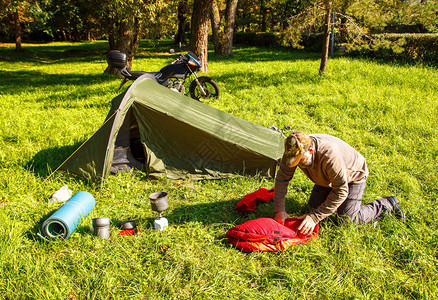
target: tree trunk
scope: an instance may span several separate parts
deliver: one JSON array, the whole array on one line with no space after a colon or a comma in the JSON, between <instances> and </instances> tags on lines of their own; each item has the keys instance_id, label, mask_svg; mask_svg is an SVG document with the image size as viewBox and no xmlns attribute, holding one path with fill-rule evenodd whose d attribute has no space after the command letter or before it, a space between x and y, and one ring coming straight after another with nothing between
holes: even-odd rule
<instances>
[{"instance_id":1,"label":"tree trunk","mask_svg":"<svg viewBox=\"0 0 438 300\"><path fill-rule=\"evenodd\" d=\"M134 56L138 47L140 39L140 33L141 29L137 17L131 22L116 22L113 27L117 29L112 32L113 33L109 32L109 42L111 50L118 50L126 54L127 60L126 68L131 70ZM104 72L113 75L118 74L118 69L112 68L108 66ZM115 47L111 44L115 42Z\"/></svg>"},{"instance_id":2,"label":"tree trunk","mask_svg":"<svg viewBox=\"0 0 438 300\"><path fill-rule=\"evenodd\" d=\"M211 18L213 37L214 44L215 48L215 53L218 54L232 55L233 37L235 25L235 21L237 9L238 0L227 0L226 4L225 17L225 23L223 31L220 25L221 23L221 18L219 9L216 1L213 1L212 5Z\"/></svg>"},{"instance_id":3,"label":"tree trunk","mask_svg":"<svg viewBox=\"0 0 438 300\"><path fill-rule=\"evenodd\" d=\"M113 19L109 18L108 21L108 27L107 29L109 46L110 50L117 50L114 28L115 28L115 23Z\"/></svg>"},{"instance_id":4,"label":"tree trunk","mask_svg":"<svg viewBox=\"0 0 438 300\"><path fill-rule=\"evenodd\" d=\"M120 29L119 33L116 39L116 43L117 47L116 48L120 51L126 54L127 58L127 69L131 69L134 56L134 53L132 52L133 40L133 31L128 27L130 26L121 26Z\"/></svg>"},{"instance_id":5,"label":"tree trunk","mask_svg":"<svg viewBox=\"0 0 438 300\"><path fill-rule=\"evenodd\" d=\"M211 0L194 0L192 17L189 50L193 52L200 60L202 64L201 72L208 72L208 40L209 18L209 14L211 10Z\"/></svg>"},{"instance_id":6,"label":"tree trunk","mask_svg":"<svg viewBox=\"0 0 438 300\"><path fill-rule=\"evenodd\" d=\"M211 11L211 17L212 35L214 46L215 54L222 54L222 33L220 25L220 13L219 8L217 4L217 0L213 0L212 2Z\"/></svg>"},{"instance_id":7,"label":"tree trunk","mask_svg":"<svg viewBox=\"0 0 438 300\"><path fill-rule=\"evenodd\" d=\"M134 55L135 55L140 44L141 36L142 29L140 19L136 17L134 20L133 34L132 41L131 51L132 55L131 64L132 66L132 60L134 59Z\"/></svg>"},{"instance_id":8,"label":"tree trunk","mask_svg":"<svg viewBox=\"0 0 438 300\"><path fill-rule=\"evenodd\" d=\"M233 51L233 37L235 24L235 20L237 8L238 0L227 0L226 14L225 31L224 41L223 45L224 49L223 53L227 55L232 55Z\"/></svg>"},{"instance_id":9,"label":"tree trunk","mask_svg":"<svg viewBox=\"0 0 438 300\"><path fill-rule=\"evenodd\" d=\"M330 36L330 28L331 8L331 2L326 2L325 5L326 12L325 15L325 23L324 28L323 45L321 63L319 73L321 75L325 73L327 64L329 50Z\"/></svg>"},{"instance_id":10,"label":"tree trunk","mask_svg":"<svg viewBox=\"0 0 438 300\"><path fill-rule=\"evenodd\" d=\"M186 43L185 32L186 19L187 7L187 0L180 0L178 4L178 30L177 34L175 38L176 43Z\"/></svg>"},{"instance_id":11,"label":"tree trunk","mask_svg":"<svg viewBox=\"0 0 438 300\"><path fill-rule=\"evenodd\" d=\"M116 50L116 44L114 36L114 32L112 31L111 30L108 34L108 38L109 46L110 50Z\"/></svg>"},{"instance_id":12,"label":"tree trunk","mask_svg":"<svg viewBox=\"0 0 438 300\"><path fill-rule=\"evenodd\" d=\"M15 39L16 49L14 49L18 52L22 50L21 33L21 24L20 24L18 11L16 11L15 13L14 11L14 16L15 34Z\"/></svg>"},{"instance_id":13,"label":"tree trunk","mask_svg":"<svg viewBox=\"0 0 438 300\"><path fill-rule=\"evenodd\" d=\"M139 19L135 18L127 22L118 22L120 23L114 27L118 29L113 33L115 33L116 45L116 49L126 54L127 56L127 68L131 69L135 54L140 42L141 31Z\"/></svg>"},{"instance_id":14,"label":"tree trunk","mask_svg":"<svg viewBox=\"0 0 438 300\"><path fill-rule=\"evenodd\" d=\"M265 4L265 0L261 0L260 7L260 14L262 19L261 22L261 30L262 32L266 32L267 26L267 10Z\"/></svg>"}]
</instances>

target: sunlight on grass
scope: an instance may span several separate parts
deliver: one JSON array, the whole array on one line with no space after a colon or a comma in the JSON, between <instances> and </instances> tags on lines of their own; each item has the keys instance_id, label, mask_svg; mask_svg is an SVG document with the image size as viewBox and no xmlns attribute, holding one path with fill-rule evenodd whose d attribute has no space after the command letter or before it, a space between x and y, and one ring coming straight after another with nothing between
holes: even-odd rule
<instances>
[{"instance_id":1,"label":"sunlight on grass","mask_svg":"<svg viewBox=\"0 0 438 300\"><path fill-rule=\"evenodd\" d=\"M235 205L245 195L261 187L271 188L274 181L259 177L195 182L188 180L147 179L143 173L111 176L100 186L58 171L40 187L41 183L85 140L99 128L107 115L112 98L118 95L119 79L104 74L107 43L100 41L92 43L23 44L23 53L17 56L10 45L0 44L0 53L4 59L0 63L0 102L3 108L0 112L0 293L5 299L146 299L150 298L191 299L331 299L434 298L438 295L437 280L438 213L435 208L438 195L436 171L438 167L438 105L438 72L435 67L403 65L345 57L330 58L326 75L318 76L319 55L285 50L236 47L232 57L222 57L209 52L209 75L218 83L222 94L218 100L209 100L207 104L265 127L290 125L293 129L336 135L352 145L366 157L370 173L364 198L366 202L388 195L396 195L407 214L406 226L390 216L378 223L358 226L345 222L336 227L332 217L322 222L320 235L316 240L279 254L259 253L244 254L231 247L224 236L229 228L250 219L272 216L273 203L261 204L253 214L241 215L235 211ZM96 197L96 206L68 240L44 242L36 237L43 221L60 206L56 203L48 204L47 200L53 192L66 184L76 192L86 189ZM157 71L172 61L176 55L167 53L173 45L169 42L143 41L134 62L133 70ZM313 185L301 172L297 172L293 182L300 190L290 189L286 203L287 210L294 216L307 212L306 204ZM170 208L164 213L171 226L162 232L152 229L156 213L151 210L148 195L157 191L168 191ZM111 240L99 240L89 233L92 218L105 216L111 219ZM140 235L128 237L119 236L119 224L126 220L135 220L140 228Z\"/></svg>"}]
</instances>

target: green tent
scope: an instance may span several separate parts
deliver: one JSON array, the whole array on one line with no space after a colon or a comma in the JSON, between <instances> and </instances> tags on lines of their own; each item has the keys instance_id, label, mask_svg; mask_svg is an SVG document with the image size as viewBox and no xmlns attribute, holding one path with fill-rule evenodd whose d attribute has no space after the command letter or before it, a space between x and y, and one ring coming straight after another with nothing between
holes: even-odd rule
<instances>
[{"instance_id":1,"label":"green tent","mask_svg":"<svg viewBox=\"0 0 438 300\"><path fill-rule=\"evenodd\" d=\"M103 126L62 165L62 169L95 181L104 179L111 173L127 171L133 168L142 170L151 176L172 178L215 179L234 176L238 174L245 175L259 174L270 177L274 177L278 159L282 157L284 137L279 133L226 113L161 86L151 79L140 77L126 91L112 100L112 107Z\"/></svg>"}]
</instances>

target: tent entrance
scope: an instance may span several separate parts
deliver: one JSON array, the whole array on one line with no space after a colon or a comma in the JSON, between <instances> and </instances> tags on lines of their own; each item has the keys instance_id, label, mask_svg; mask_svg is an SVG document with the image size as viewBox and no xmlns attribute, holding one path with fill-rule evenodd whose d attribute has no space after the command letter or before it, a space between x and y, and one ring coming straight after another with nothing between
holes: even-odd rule
<instances>
[{"instance_id":1,"label":"tent entrance","mask_svg":"<svg viewBox=\"0 0 438 300\"><path fill-rule=\"evenodd\" d=\"M141 141L140 136L140 132L137 121L134 117L132 124L131 122L130 131L130 147L131 153L136 160L143 164L145 164L146 160L145 157L145 153L143 144Z\"/></svg>"},{"instance_id":2,"label":"tent entrance","mask_svg":"<svg viewBox=\"0 0 438 300\"><path fill-rule=\"evenodd\" d=\"M118 133L115 143L113 160L110 172L114 174L122 172L127 172L132 169L141 170L145 170L145 153L143 145L140 139L140 133L137 121L132 112L132 108L130 108L126 115L123 123Z\"/></svg>"}]
</instances>

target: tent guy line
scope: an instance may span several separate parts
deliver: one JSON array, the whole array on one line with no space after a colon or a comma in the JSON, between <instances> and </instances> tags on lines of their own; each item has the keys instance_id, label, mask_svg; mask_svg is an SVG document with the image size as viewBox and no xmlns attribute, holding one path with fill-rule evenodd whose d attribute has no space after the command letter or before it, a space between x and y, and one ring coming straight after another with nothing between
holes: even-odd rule
<instances>
[{"instance_id":1,"label":"tent guy line","mask_svg":"<svg viewBox=\"0 0 438 300\"><path fill-rule=\"evenodd\" d=\"M46 181L52 177L54 173L55 173L72 157L78 150L90 140L93 135L91 135L88 139L83 142L77 149L60 164L55 170L42 181L42 183L37 186L32 192L32 194L42 186ZM113 118L120 109L117 109L100 127L98 130L104 126L109 120Z\"/></svg>"}]
</instances>

